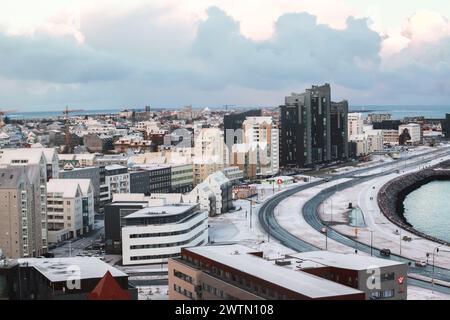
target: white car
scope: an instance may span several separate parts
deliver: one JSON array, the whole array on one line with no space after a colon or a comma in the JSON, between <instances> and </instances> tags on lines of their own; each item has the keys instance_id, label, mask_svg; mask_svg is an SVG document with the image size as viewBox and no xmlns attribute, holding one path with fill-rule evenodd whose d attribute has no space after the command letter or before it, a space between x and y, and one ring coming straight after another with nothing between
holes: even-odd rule
<instances>
[{"instance_id":1,"label":"white car","mask_svg":"<svg viewBox=\"0 0 450 320\"><path fill-rule=\"evenodd\" d=\"M423 260L418 260L415 262L415 266L418 267L425 267L427 266L427 262Z\"/></svg>"}]
</instances>

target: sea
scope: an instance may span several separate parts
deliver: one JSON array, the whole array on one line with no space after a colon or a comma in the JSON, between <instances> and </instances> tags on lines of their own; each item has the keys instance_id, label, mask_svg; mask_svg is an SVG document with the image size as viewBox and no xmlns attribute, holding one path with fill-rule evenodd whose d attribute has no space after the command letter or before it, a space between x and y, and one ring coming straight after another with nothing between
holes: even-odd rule
<instances>
[{"instance_id":1,"label":"sea","mask_svg":"<svg viewBox=\"0 0 450 320\"><path fill-rule=\"evenodd\" d=\"M450 113L450 105L445 106L441 105L425 106L420 106L406 105L404 106L385 105L381 106L350 106L350 112L360 112L366 115L370 113L390 113L395 120L401 120L406 117L410 117L423 116L427 118L438 119L445 118L446 113ZM52 118L57 118L62 116L62 110L58 111L40 111L18 112L8 114L9 118L18 120ZM85 107L83 111L72 113L70 115L86 115L109 114L116 114L126 108L89 108ZM219 108L210 107L211 110L219 110ZM46 110L47 108L43 107L35 109ZM137 111L141 111L144 109L132 109ZM162 108L158 108L158 110L162 110Z\"/></svg>"},{"instance_id":2,"label":"sea","mask_svg":"<svg viewBox=\"0 0 450 320\"><path fill-rule=\"evenodd\" d=\"M427 184L412 192L405 198L404 205L404 216L411 225L416 229L422 232L443 240L450 242L450 209L448 199L450 192L450 181L435 181Z\"/></svg>"}]
</instances>

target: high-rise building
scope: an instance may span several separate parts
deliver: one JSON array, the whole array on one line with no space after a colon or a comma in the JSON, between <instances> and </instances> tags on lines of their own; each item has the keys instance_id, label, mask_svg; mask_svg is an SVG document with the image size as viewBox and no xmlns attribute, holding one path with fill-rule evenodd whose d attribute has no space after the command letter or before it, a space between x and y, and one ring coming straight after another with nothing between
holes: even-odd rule
<instances>
[{"instance_id":1,"label":"high-rise building","mask_svg":"<svg viewBox=\"0 0 450 320\"><path fill-rule=\"evenodd\" d=\"M34 257L42 255L45 252L43 238L43 230L42 225L46 224L46 220L42 221L40 196L40 189L41 185L40 176L40 168L36 165L31 165L27 166L5 166L0 169L0 199L2 205L0 207L0 247L2 254L8 258L14 259L24 257Z\"/></svg>"},{"instance_id":2,"label":"high-rise building","mask_svg":"<svg viewBox=\"0 0 450 320\"><path fill-rule=\"evenodd\" d=\"M224 128L224 140L227 146L237 143L241 143L243 141L239 141L237 136L234 135L235 132L242 129L242 126L247 117L258 117L262 116L262 112L259 108L254 110L251 110L243 112L237 113L232 113L224 116L224 122L223 120ZM232 142L228 140L232 138Z\"/></svg>"},{"instance_id":3,"label":"high-rise building","mask_svg":"<svg viewBox=\"0 0 450 320\"><path fill-rule=\"evenodd\" d=\"M331 102L330 118L331 150L331 161L347 159L349 156L348 131L348 102L345 100L340 102Z\"/></svg>"},{"instance_id":4,"label":"high-rise building","mask_svg":"<svg viewBox=\"0 0 450 320\"><path fill-rule=\"evenodd\" d=\"M269 176L277 174L279 170L279 131L277 126L271 117L247 117L243 124L244 140L243 142L246 155L244 163L236 163L245 173L245 177L264 176ZM252 174L248 171L254 171Z\"/></svg>"},{"instance_id":5,"label":"high-rise building","mask_svg":"<svg viewBox=\"0 0 450 320\"><path fill-rule=\"evenodd\" d=\"M334 143L342 144L337 139L339 134L343 135L341 141L347 140L346 133L341 131L348 126L337 119L347 119L348 113L348 106L347 102L336 103L333 108L334 112L333 115L334 121L333 130L337 131L331 134L332 126L331 122L332 114L331 89L329 83L322 86L314 86L301 94L292 93L292 95L285 98L285 105L280 106L281 111L280 118L281 131L280 132L280 166L285 167L293 167L300 168L343 158L348 153L348 147L335 144L334 149L336 154L340 150L346 150L338 157L334 158L332 150L332 135L334 138Z\"/></svg>"},{"instance_id":6,"label":"high-rise building","mask_svg":"<svg viewBox=\"0 0 450 320\"><path fill-rule=\"evenodd\" d=\"M26 171L29 179L32 183L33 187L33 193L34 209L40 211L40 218L36 218L40 226L40 236L35 238L42 242L41 247L35 246L38 248L42 248L41 253L46 253L48 246L47 235L48 237L47 222L47 194L46 189L47 177L47 173L49 169L45 154L43 149L36 149L31 148L27 149L16 149L0 150L0 166L22 167L26 167ZM37 222L34 226L38 226Z\"/></svg>"}]
</instances>

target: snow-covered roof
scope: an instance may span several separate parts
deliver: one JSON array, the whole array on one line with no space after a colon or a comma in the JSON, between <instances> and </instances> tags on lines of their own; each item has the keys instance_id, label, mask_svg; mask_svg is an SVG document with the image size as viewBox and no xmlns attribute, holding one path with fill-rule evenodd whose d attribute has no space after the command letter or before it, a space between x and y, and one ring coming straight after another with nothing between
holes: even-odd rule
<instances>
[{"instance_id":1,"label":"snow-covered roof","mask_svg":"<svg viewBox=\"0 0 450 320\"><path fill-rule=\"evenodd\" d=\"M159 215L165 215L163 216L172 215L176 215L181 214L195 207L197 205L187 204L171 204L173 205L159 206L151 206L144 208L124 217L126 219L153 217Z\"/></svg>"},{"instance_id":2,"label":"snow-covered roof","mask_svg":"<svg viewBox=\"0 0 450 320\"><path fill-rule=\"evenodd\" d=\"M61 193L63 194L63 198L74 198L77 196L77 192L81 192L81 189L79 189L79 179L50 179L47 184L47 192L50 193Z\"/></svg>"},{"instance_id":3,"label":"snow-covered roof","mask_svg":"<svg viewBox=\"0 0 450 320\"><path fill-rule=\"evenodd\" d=\"M120 165L116 164L112 164L107 166L106 165L105 170L111 170L126 169L127 167Z\"/></svg>"},{"instance_id":4,"label":"snow-covered roof","mask_svg":"<svg viewBox=\"0 0 450 320\"><path fill-rule=\"evenodd\" d=\"M405 263L374 257L364 256L356 254L348 254L338 253L326 251L313 251L311 252L307 252L294 254L288 256L301 260L308 260L328 266L360 271L370 269L374 267L374 266L381 267L395 266L404 264Z\"/></svg>"},{"instance_id":5,"label":"snow-covered roof","mask_svg":"<svg viewBox=\"0 0 450 320\"><path fill-rule=\"evenodd\" d=\"M360 294L361 291L300 271L297 271L276 265L274 261L269 261L251 254L254 250L241 245L224 245L222 246L206 246L194 247L185 249L189 251L250 275L311 298L322 298L346 295Z\"/></svg>"},{"instance_id":6,"label":"snow-covered roof","mask_svg":"<svg viewBox=\"0 0 450 320\"><path fill-rule=\"evenodd\" d=\"M51 282L58 282L67 281L68 277L73 277L74 273L82 279L91 279L102 278L108 270L114 277L125 277L128 275L95 257L66 257L64 258L26 258L18 260L21 265L28 263L29 266L33 266L37 270Z\"/></svg>"}]
</instances>

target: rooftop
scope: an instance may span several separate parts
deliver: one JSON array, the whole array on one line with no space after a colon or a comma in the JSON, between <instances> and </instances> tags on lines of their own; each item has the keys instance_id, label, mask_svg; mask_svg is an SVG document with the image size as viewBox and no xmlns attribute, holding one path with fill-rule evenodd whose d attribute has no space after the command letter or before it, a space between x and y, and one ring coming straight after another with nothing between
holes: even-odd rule
<instances>
[{"instance_id":1,"label":"rooftop","mask_svg":"<svg viewBox=\"0 0 450 320\"><path fill-rule=\"evenodd\" d=\"M102 278L108 271L115 277L125 277L128 275L95 257L69 257L67 258L29 258L19 259L19 263L22 265L28 263L28 265L34 267L45 277L52 282L59 282L66 281L70 275L72 277L74 272L79 272L81 279L91 279Z\"/></svg>"},{"instance_id":2,"label":"rooftop","mask_svg":"<svg viewBox=\"0 0 450 320\"><path fill-rule=\"evenodd\" d=\"M276 265L274 261L269 261L251 254L256 251L241 245L224 245L222 246L205 246L188 248L186 250L205 257L232 268L287 289L311 298L323 298L344 295L360 294L361 291L309 274L301 271L298 271Z\"/></svg>"},{"instance_id":3,"label":"rooftop","mask_svg":"<svg viewBox=\"0 0 450 320\"><path fill-rule=\"evenodd\" d=\"M338 253L326 251L311 251L313 252L296 253L298 254L289 255L289 257L293 257L300 260L306 260L328 266L360 271L369 269L374 267L372 266L384 267L400 265L405 263L379 258L359 255L357 254L348 254Z\"/></svg>"},{"instance_id":4,"label":"rooftop","mask_svg":"<svg viewBox=\"0 0 450 320\"><path fill-rule=\"evenodd\" d=\"M124 219L142 218L159 215L174 215L181 214L195 207L197 205L189 204L172 204L174 205L160 206L152 206L144 208L129 215L123 218L126 218Z\"/></svg>"}]
</instances>

